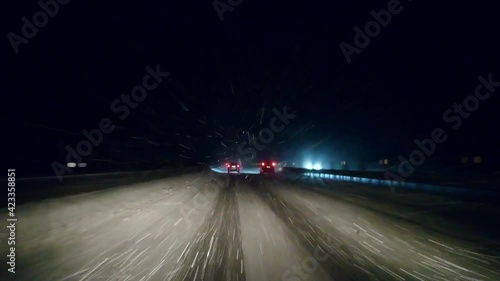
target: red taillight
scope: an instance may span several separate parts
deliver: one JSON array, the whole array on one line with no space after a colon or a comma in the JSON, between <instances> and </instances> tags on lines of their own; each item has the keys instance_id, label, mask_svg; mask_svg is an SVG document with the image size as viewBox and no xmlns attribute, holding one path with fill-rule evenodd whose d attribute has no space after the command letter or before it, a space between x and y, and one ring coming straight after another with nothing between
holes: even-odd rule
<instances>
[{"instance_id":1,"label":"red taillight","mask_svg":"<svg viewBox=\"0 0 500 281\"><path fill-rule=\"evenodd\" d=\"M275 166L277 164L274 162L273 161L272 166Z\"/></svg>"},{"instance_id":2,"label":"red taillight","mask_svg":"<svg viewBox=\"0 0 500 281\"><path fill-rule=\"evenodd\" d=\"M240 167L239 163L237 166L238 167Z\"/></svg>"},{"instance_id":3,"label":"red taillight","mask_svg":"<svg viewBox=\"0 0 500 281\"><path fill-rule=\"evenodd\" d=\"M260 164L263 166L265 166L265 163L263 162Z\"/></svg>"}]
</instances>

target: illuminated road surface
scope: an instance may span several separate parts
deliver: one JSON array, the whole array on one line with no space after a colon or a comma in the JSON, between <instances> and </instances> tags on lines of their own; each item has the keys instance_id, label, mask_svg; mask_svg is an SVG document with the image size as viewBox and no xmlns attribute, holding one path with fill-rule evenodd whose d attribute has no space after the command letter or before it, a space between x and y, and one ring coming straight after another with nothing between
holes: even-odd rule
<instances>
[{"instance_id":1,"label":"illuminated road surface","mask_svg":"<svg viewBox=\"0 0 500 281\"><path fill-rule=\"evenodd\" d=\"M274 280L500 280L500 260L492 248L498 249L498 241L494 234L483 231L482 226L460 221L460 217L442 216L437 211L446 208L453 211L458 206L478 210L487 206L460 202L435 196L393 193L352 183L328 182L318 179L294 179L279 175L270 176L250 175L229 176L212 172L205 172L186 175L57 199L28 203L17 207L16 274L8 273L4 264L0 280L232 280L268 281ZM3 227L1 241L6 246L7 231ZM1 256L6 257L7 247L1 246ZM0 217L5 223L7 212L4 208ZM476 221L489 219L478 216Z\"/></svg>"}]
</instances>

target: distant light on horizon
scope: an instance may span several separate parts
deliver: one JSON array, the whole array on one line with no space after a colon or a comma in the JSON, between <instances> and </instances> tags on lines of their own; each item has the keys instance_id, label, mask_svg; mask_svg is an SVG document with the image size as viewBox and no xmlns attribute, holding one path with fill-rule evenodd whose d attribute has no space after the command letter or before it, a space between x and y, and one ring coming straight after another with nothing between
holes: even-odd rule
<instances>
[{"instance_id":1,"label":"distant light on horizon","mask_svg":"<svg viewBox=\"0 0 500 281\"><path fill-rule=\"evenodd\" d=\"M320 170L322 169L322 165L320 163L316 163L314 164L311 162L307 162L304 164L304 168L310 170Z\"/></svg>"}]
</instances>

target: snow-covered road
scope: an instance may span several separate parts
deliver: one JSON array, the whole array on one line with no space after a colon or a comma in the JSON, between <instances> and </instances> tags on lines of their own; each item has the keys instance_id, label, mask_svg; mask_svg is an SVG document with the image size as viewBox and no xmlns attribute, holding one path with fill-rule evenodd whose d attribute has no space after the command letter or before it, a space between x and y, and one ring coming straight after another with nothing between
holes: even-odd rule
<instances>
[{"instance_id":1,"label":"snow-covered road","mask_svg":"<svg viewBox=\"0 0 500 281\"><path fill-rule=\"evenodd\" d=\"M182 175L136 184L54 199L27 203L17 207L16 250L16 274L8 273L6 264L0 275L0 280L218 280L249 280L253 281L284 280L500 280L500 258L496 255L499 241L490 233L486 233L469 221L461 222L460 217L444 216L435 210L481 209L488 206L421 194L391 194L389 190L374 189L358 184L289 177L285 175L264 176L260 175L229 175L207 171ZM7 229L1 228L1 255L6 260ZM7 212L4 208L0 216L5 223ZM477 221L488 218L478 216Z\"/></svg>"}]
</instances>

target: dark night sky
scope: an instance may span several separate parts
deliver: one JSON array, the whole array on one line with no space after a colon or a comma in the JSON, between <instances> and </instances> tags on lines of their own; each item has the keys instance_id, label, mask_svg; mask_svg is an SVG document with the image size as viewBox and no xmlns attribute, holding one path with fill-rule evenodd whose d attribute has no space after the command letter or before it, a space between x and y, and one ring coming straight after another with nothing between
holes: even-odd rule
<instances>
[{"instance_id":1,"label":"dark night sky","mask_svg":"<svg viewBox=\"0 0 500 281\"><path fill-rule=\"evenodd\" d=\"M226 150L220 143L238 142L243 131L257 132L271 119L270 109L286 106L297 112L297 118L269 146L270 150L294 153L317 143L324 148L330 147L345 154L374 158L384 155L408 154L414 148L413 139L429 137L435 127L449 128L442 116L447 109L474 93L478 75L493 74L493 80L500 81L500 43L496 8L482 3L454 2L440 4L433 1L402 1L403 11L392 19L359 55L353 55L351 64L347 63L339 47L342 41L353 44L354 26L364 27L372 18L370 10L386 9L388 1L263 1L245 0L220 21L211 1L148 1L103 3L99 1L73 1L61 7L59 11L16 55L5 35L3 89L6 100L1 112L4 131L14 132L7 140L9 156L17 159L18 165L31 165L34 158L44 164L61 158L61 149L82 139L81 130L96 128L101 118L110 117L117 129L105 137L107 143L95 150L92 158L121 162L172 160L182 154L204 162L206 154L214 157ZM495 152L500 140L498 129L499 89L474 112L457 131L449 132L449 140L440 147L440 154L483 153ZM171 75L124 119L120 121L110 108L112 102L141 82L147 65L157 65ZM4 33L20 33L23 15L29 18L40 9L36 1L17 1L4 10ZM265 108L264 125L259 124L261 108ZM310 125L314 126L295 135L300 130ZM189 146L188 151L178 144Z\"/></svg>"}]
</instances>

